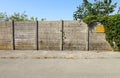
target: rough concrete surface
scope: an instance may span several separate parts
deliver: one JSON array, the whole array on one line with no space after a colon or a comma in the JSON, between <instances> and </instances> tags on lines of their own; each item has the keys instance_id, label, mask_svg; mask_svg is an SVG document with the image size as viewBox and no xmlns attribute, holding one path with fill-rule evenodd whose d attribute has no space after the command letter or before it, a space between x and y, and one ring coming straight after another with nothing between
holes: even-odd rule
<instances>
[{"instance_id":1,"label":"rough concrete surface","mask_svg":"<svg viewBox=\"0 0 120 78\"><path fill-rule=\"evenodd\" d=\"M78 60L74 59L0 59L0 78L120 78L120 59L76 59Z\"/></svg>"},{"instance_id":2,"label":"rough concrete surface","mask_svg":"<svg viewBox=\"0 0 120 78\"><path fill-rule=\"evenodd\" d=\"M84 51L36 51L28 50L24 51L16 50L15 51L9 50L1 50L0 53L0 78L120 78L120 53L118 52L104 52L88 51L90 52Z\"/></svg>"},{"instance_id":3,"label":"rough concrete surface","mask_svg":"<svg viewBox=\"0 0 120 78\"><path fill-rule=\"evenodd\" d=\"M109 51L111 52L107 51L108 52L100 51L45 51L37 50L39 51L33 50L0 50L0 59L107 59L111 58L120 59L120 53L118 52L113 52Z\"/></svg>"},{"instance_id":4,"label":"rough concrete surface","mask_svg":"<svg viewBox=\"0 0 120 78\"><path fill-rule=\"evenodd\" d=\"M90 31L88 35L88 29L87 24L81 21L69 21L65 20L63 21L44 21L32 22L28 21L20 22L0 22L0 50L9 50L14 48L17 50L37 50L37 48L40 50L60 50L62 46L64 49L65 50L75 50L86 51L88 47L88 41L89 43L89 50L100 50L111 51L112 49L108 43L105 38L105 33L98 33L95 31L95 27L90 28ZM13 45L14 44L16 45Z\"/></svg>"}]
</instances>

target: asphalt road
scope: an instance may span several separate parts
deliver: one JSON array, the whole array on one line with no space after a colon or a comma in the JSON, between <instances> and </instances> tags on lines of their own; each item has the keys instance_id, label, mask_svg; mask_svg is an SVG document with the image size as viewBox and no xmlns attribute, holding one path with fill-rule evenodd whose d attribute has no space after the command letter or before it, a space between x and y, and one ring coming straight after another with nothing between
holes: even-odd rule
<instances>
[{"instance_id":1,"label":"asphalt road","mask_svg":"<svg viewBox=\"0 0 120 78\"><path fill-rule=\"evenodd\" d=\"M0 78L120 78L120 59L0 59Z\"/></svg>"}]
</instances>

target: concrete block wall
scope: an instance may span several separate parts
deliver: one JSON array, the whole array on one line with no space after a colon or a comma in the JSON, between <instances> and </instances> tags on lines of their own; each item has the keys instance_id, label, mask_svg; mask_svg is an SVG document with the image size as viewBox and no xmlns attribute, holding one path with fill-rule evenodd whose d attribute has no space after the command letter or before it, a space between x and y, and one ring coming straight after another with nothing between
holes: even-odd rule
<instances>
[{"instance_id":1,"label":"concrete block wall","mask_svg":"<svg viewBox=\"0 0 120 78\"><path fill-rule=\"evenodd\" d=\"M26 49L28 50L32 49L32 50L36 49L36 22L15 22L14 25L15 40L15 49L17 50L19 50L24 49L22 50Z\"/></svg>"},{"instance_id":2,"label":"concrete block wall","mask_svg":"<svg viewBox=\"0 0 120 78\"><path fill-rule=\"evenodd\" d=\"M39 49L42 50L60 50L60 46L61 36L61 28L62 24L61 21L39 21L38 29L39 27L38 33Z\"/></svg>"},{"instance_id":3,"label":"concrete block wall","mask_svg":"<svg viewBox=\"0 0 120 78\"><path fill-rule=\"evenodd\" d=\"M12 25L11 27L12 23L10 22L0 22L0 50L11 50L12 48Z\"/></svg>"},{"instance_id":4,"label":"concrete block wall","mask_svg":"<svg viewBox=\"0 0 120 78\"><path fill-rule=\"evenodd\" d=\"M89 50L99 50L97 51L101 50L106 51L111 51L112 49L108 42L106 41L105 37L105 33L103 32L104 33L98 32L96 32L95 27L97 26L94 26L94 27L90 29L89 34Z\"/></svg>"},{"instance_id":5,"label":"concrete block wall","mask_svg":"<svg viewBox=\"0 0 120 78\"><path fill-rule=\"evenodd\" d=\"M14 22L14 37L15 49L18 50L36 50L37 48L37 43L38 45L38 49L41 50L61 50L62 45L63 46L63 50L80 50L84 51L87 50L88 45L87 41L88 39L87 34L88 36L88 29L86 24L81 21L61 21L38 21L38 30L37 28L37 24L36 22L32 22L28 21L26 22ZM0 22L0 50L5 49L13 49L13 29L12 22ZM89 39L89 50L112 50L110 46L106 40L105 39L105 34L103 33L97 33L93 30L94 31L90 32ZM62 30L63 29L63 33ZM38 36L37 34L38 32ZM62 27L63 25L63 28Z\"/></svg>"},{"instance_id":6,"label":"concrete block wall","mask_svg":"<svg viewBox=\"0 0 120 78\"><path fill-rule=\"evenodd\" d=\"M64 50L86 50L86 39L87 31L86 33L87 29L87 25L84 24L84 23L77 21L64 21L64 38L65 36L64 41Z\"/></svg>"}]
</instances>

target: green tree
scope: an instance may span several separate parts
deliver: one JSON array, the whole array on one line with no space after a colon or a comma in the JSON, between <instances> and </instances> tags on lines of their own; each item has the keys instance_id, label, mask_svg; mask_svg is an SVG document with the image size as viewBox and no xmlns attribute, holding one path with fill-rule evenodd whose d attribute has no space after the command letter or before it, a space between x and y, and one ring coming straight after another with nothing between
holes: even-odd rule
<instances>
[{"instance_id":1,"label":"green tree","mask_svg":"<svg viewBox=\"0 0 120 78\"><path fill-rule=\"evenodd\" d=\"M15 13L11 16L9 18L10 20L19 21L28 21L29 19L28 20L28 16L29 15L25 14L25 12L21 13L22 14L18 13Z\"/></svg>"},{"instance_id":2,"label":"green tree","mask_svg":"<svg viewBox=\"0 0 120 78\"><path fill-rule=\"evenodd\" d=\"M41 18L41 21L46 21L46 18Z\"/></svg>"},{"instance_id":3,"label":"green tree","mask_svg":"<svg viewBox=\"0 0 120 78\"><path fill-rule=\"evenodd\" d=\"M118 14L120 14L120 6L117 13Z\"/></svg>"},{"instance_id":4,"label":"green tree","mask_svg":"<svg viewBox=\"0 0 120 78\"><path fill-rule=\"evenodd\" d=\"M30 21L36 21L36 18L34 17L30 17Z\"/></svg>"},{"instance_id":5,"label":"green tree","mask_svg":"<svg viewBox=\"0 0 120 78\"><path fill-rule=\"evenodd\" d=\"M5 13L1 12L0 13L0 21L8 21L9 19L8 15L7 15L5 11Z\"/></svg>"},{"instance_id":6,"label":"green tree","mask_svg":"<svg viewBox=\"0 0 120 78\"><path fill-rule=\"evenodd\" d=\"M24 12L22 13L16 12L10 16L8 16L6 12L0 12L0 21L8 21L12 20L17 21L34 21L38 18L32 17L28 18L28 15Z\"/></svg>"},{"instance_id":7,"label":"green tree","mask_svg":"<svg viewBox=\"0 0 120 78\"><path fill-rule=\"evenodd\" d=\"M113 12L115 11L113 10L117 7L116 6L117 3L112 4L112 0L103 0L105 1L101 0L94 0L94 3L91 3L87 0L83 0L83 1L82 5L78 6L76 11L74 12L73 16L75 20L82 19L85 17L89 16L93 16L91 15L96 16L103 16L108 15Z\"/></svg>"}]
</instances>

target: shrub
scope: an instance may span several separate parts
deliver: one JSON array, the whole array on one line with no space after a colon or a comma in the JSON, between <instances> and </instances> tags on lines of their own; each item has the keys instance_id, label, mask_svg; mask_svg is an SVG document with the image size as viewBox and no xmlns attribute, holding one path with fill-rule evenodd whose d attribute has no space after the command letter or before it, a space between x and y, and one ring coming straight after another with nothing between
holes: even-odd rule
<instances>
[{"instance_id":1,"label":"shrub","mask_svg":"<svg viewBox=\"0 0 120 78\"><path fill-rule=\"evenodd\" d=\"M120 14L115 14L117 15L105 16L101 17L91 16L84 18L83 21L88 24L89 27L92 23L96 22L99 22L103 24L105 29L106 39L110 44L111 46L114 50L115 51L120 51Z\"/></svg>"}]
</instances>

